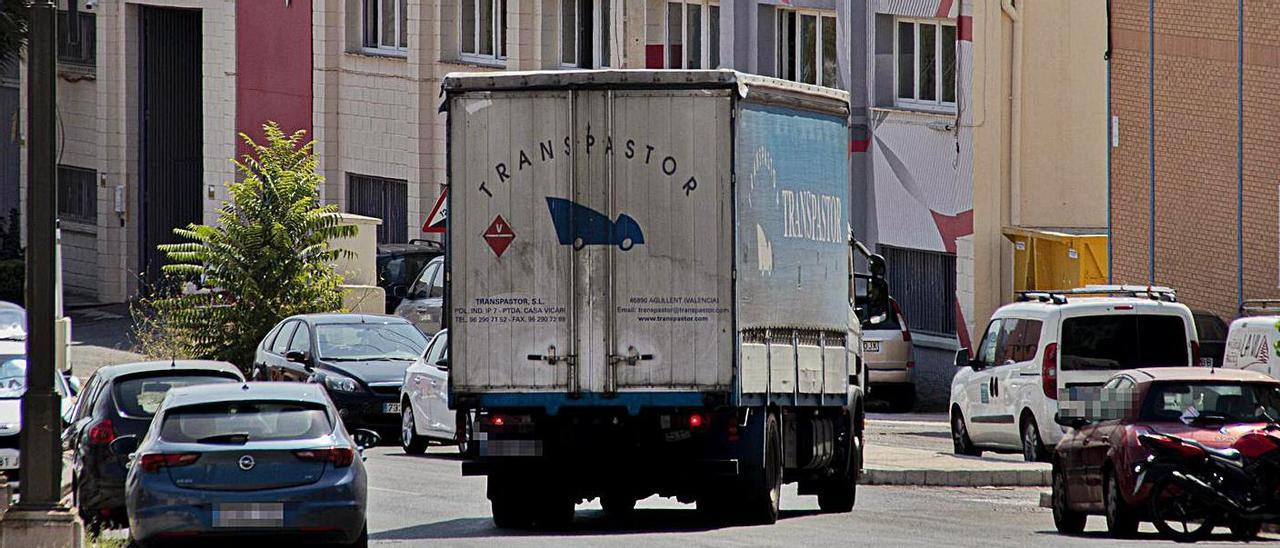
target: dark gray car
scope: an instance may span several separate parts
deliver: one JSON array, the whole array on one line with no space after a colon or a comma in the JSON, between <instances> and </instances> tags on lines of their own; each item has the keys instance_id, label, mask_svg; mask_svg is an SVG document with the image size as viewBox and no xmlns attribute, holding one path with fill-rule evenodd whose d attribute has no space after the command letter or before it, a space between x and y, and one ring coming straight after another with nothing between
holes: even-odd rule
<instances>
[{"instance_id":1,"label":"dark gray car","mask_svg":"<svg viewBox=\"0 0 1280 548\"><path fill-rule=\"evenodd\" d=\"M203 540L223 537L278 538L289 543L335 542L366 547L367 477L362 458L363 447L377 443L377 434L362 429L350 435L337 416L337 411L318 385L297 383L209 384L173 389L167 395L145 437L125 436L111 443L114 451L131 455L126 486L126 498L131 538L142 544L198 537Z\"/></svg>"},{"instance_id":2,"label":"dark gray car","mask_svg":"<svg viewBox=\"0 0 1280 548\"><path fill-rule=\"evenodd\" d=\"M395 310L395 315L408 319L425 335L429 337L441 329L443 313L444 281L444 257L437 257L427 264L418 278L409 288L407 294Z\"/></svg>"}]
</instances>

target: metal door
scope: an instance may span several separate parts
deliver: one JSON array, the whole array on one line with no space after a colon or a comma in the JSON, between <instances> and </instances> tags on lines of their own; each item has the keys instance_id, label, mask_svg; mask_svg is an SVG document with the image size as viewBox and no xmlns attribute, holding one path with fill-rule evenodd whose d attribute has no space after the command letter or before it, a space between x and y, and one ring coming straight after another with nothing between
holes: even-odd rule
<instances>
[{"instance_id":1,"label":"metal door","mask_svg":"<svg viewBox=\"0 0 1280 548\"><path fill-rule=\"evenodd\" d=\"M166 9L140 6L141 93L140 98L141 129L140 254L140 269L149 283L160 279L160 266L168 261L165 255L156 249L157 245L181 241L172 229L202 222L203 151L202 52L202 24L200 10Z\"/></svg>"}]
</instances>

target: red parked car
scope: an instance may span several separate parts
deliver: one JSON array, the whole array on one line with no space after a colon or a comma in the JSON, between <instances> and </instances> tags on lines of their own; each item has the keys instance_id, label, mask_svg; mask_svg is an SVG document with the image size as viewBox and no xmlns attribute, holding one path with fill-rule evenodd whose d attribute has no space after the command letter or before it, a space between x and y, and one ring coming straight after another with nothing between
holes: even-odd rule
<instances>
[{"instance_id":1,"label":"red parked car","mask_svg":"<svg viewBox=\"0 0 1280 548\"><path fill-rule=\"evenodd\" d=\"M1135 533L1140 520L1147 520L1150 481L1135 491L1135 466L1148 458L1150 451L1139 443L1139 434L1162 433L1193 440L1213 449L1230 448L1242 435L1267 427L1268 417L1280 417L1280 381L1260 373L1241 370L1178 367L1125 370L1114 375L1103 385L1097 408L1089 412L1087 418L1057 418L1060 425L1072 427L1056 447L1053 459L1053 512L1056 528L1063 533L1082 532L1087 515L1105 515L1109 532L1121 538Z\"/></svg>"}]
</instances>

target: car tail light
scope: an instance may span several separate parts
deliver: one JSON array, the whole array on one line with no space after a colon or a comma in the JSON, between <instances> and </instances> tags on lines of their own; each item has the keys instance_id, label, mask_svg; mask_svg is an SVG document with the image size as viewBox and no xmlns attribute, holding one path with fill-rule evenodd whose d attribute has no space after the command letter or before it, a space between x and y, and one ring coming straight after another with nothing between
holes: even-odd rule
<instances>
[{"instance_id":1,"label":"car tail light","mask_svg":"<svg viewBox=\"0 0 1280 548\"><path fill-rule=\"evenodd\" d=\"M108 419L103 419L92 426L89 431L88 435L89 443L102 445L109 444L116 439L116 435L114 431L112 420Z\"/></svg>"},{"instance_id":2,"label":"car tail light","mask_svg":"<svg viewBox=\"0 0 1280 548\"><path fill-rule=\"evenodd\" d=\"M1058 350L1057 343L1049 343L1044 350L1044 355L1042 363L1042 389L1044 394L1047 398L1056 400L1058 396L1057 391L1057 364Z\"/></svg>"},{"instance_id":3,"label":"car tail light","mask_svg":"<svg viewBox=\"0 0 1280 548\"><path fill-rule=\"evenodd\" d=\"M912 341L911 336L905 317L902 312L901 309L896 301L891 301L893 312L900 326L902 341L908 343Z\"/></svg>"},{"instance_id":4,"label":"car tail light","mask_svg":"<svg viewBox=\"0 0 1280 548\"><path fill-rule=\"evenodd\" d=\"M294 454L300 460L331 463L336 467L344 467L349 466L354 462L355 453L351 448L343 447L333 447L335 448L314 449L295 451Z\"/></svg>"},{"instance_id":5,"label":"car tail light","mask_svg":"<svg viewBox=\"0 0 1280 548\"><path fill-rule=\"evenodd\" d=\"M144 472L156 472L162 468L180 467L192 464L199 459L200 454L194 453L168 454L153 453L140 456L139 465Z\"/></svg>"},{"instance_id":6,"label":"car tail light","mask_svg":"<svg viewBox=\"0 0 1280 548\"><path fill-rule=\"evenodd\" d=\"M1193 367L1197 367L1201 365L1201 353L1200 344L1196 341L1191 341L1192 365Z\"/></svg>"}]
</instances>

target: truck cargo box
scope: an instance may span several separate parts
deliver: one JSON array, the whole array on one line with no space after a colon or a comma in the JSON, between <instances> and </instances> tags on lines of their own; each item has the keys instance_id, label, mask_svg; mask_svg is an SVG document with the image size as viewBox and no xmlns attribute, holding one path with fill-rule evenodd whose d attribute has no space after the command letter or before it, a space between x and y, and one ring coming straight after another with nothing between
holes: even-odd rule
<instances>
[{"instance_id":1,"label":"truck cargo box","mask_svg":"<svg viewBox=\"0 0 1280 548\"><path fill-rule=\"evenodd\" d=\"M454 74L447 76L449 211L446 263L452 399L461 406L533 406L555 411L562 406L665 406L723 404L844 405L860 341L850 305L847 97L840 91L726 71L593 71Z\"/></svg>"}]
</instances>

